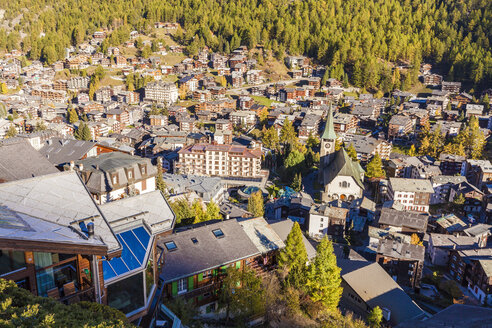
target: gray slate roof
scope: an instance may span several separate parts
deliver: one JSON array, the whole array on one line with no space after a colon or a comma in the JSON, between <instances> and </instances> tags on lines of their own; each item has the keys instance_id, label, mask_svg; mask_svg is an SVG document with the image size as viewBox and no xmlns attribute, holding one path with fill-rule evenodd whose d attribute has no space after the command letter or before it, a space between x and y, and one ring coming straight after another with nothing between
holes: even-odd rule
<instances>
[{"instance_id":1,"label":"gray slate roof","mask_svg":"<svg viewBox=\"0 0 492 328\"><path fill-rule=\"evenodd\" d=\"M377 253L386 256L403 260L413 260L424 261L425 247L406 243L400 242L396 240L383 239L379 241Z\"/></svg>"},{"instance_id":2,"label":"gray slate roof","mask_svg":"<svg viewBox=\"0 0 492 328\"><path fill-rule=\"evenodd\" d=\"M195 227L188 230L177 232L171 235L159 238L157 244L164 251L164 265L160 277L166 283L216 268L224 265L260 254L257 247L252 242L239 223L235 220L226 220ZM177 247L175 251L168 251L164 244L173 240ZM214 229L221 229L225 236L221 238L216 238L212 232ZM190 238L196 238L199 242L194 244Z\"/></svg>"},{"instance_id":3,"label":"gray slate roof","mask_svg":"<svg viewBox=\"0 0 492 328\"><path fill-rule=\"evenodd\" d=\"M25 140L16 140L16 141L1 143L0 146L0 183L4 182L30 178L59 172L48 160L41 155Z\"/></svg>"},{"instance_id":4,"label":"gray slate roof","mask_svg":"<svg viewBox=\"0 0 492 328\"><path fill-rule=\"evenodd\" d=\"M71 161L79 160L91 150L96 144L95 142L78 140L72 139L52 138L46 141L45 140L43 147L38 151L53 164L57 166L62 165Z\"/></svg>"},{"instance_id":5,"label":"gray slate roof","mask_svg":"<svg viewBox=\"0 0 492 328\"><path fill-rule=\"evenodd\" d=\"M0 184L0 205L4 206L13 211L21 213L47 221L56 224L67 227L71 227L80 232L82 231L77 223L71 224L74 220L86 219L90 217L94 217L95 233L95 238L100 240L106 244L109 252L119 251L121 247L114 233L105 218L101 213L76 172L61 172L53 174L6 183Z\"/></svg>"},{"instance_id":6,"label":"gray slate roof","mask_svg":"<svg viewBox=\"0 0 492 328\"><path fill-rule=\"evenodd\" d=\"M382 208L380 216L378 222L379 224L388 225L396 227L405 227L414 229L419 230L425 232L427 225L428 219L428 215L423 213L405 211L401 211L390 208Z\"/></svg>"},{"instance_id":7,"label":"gray slate roof","mask_svg":"<svg viewBox=\"0 0 492 328\"><path fill-rule=\"evenodd\" d=\"M378 263L364 261L346 260L342 259L337 261L338 266L342 269L341 274L342 278L358 295L363 301L373 308L377 306L386 308L391 311L390 321L393 326L410 319L423 316L424 313Z\"/></svg>"},{"instance_id":8,"label":"gray slate roof","mask_svg":"<svg viewBox=\"0 0 492 328\"><path fill-rule=\"evenodd\" d=\"M237 220L253 243L257 248L260 253L265 254L271 251L281 249L285 247L283 240L267 222L263 217L257 217L259 218L239 219Z\"/></svg>"}]
</instances>

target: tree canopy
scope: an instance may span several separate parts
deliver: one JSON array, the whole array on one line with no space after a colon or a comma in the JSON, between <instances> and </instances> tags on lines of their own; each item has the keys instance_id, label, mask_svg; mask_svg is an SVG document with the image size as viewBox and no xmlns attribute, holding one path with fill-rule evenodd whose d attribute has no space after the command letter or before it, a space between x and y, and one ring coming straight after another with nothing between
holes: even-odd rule
<instances>
[{"instance_id":1,"label":"tree canopy","mask_svg":"<svg viewBox=\"0 0 492 328\"><path fill-rule=\"evenodd\" d=\"M36 327L96 327L100 328L123 327L134 327L127 320L124 314L117 310L110 307L96 303L86 302L80 302L70 305L65 305L58 301L50 298L35 296L28 291L18 287L14 282L0 279L0 302L1 306L0 317L0 326L5 327L23 327L27 328Z\"/></svg>"}]
</instances>

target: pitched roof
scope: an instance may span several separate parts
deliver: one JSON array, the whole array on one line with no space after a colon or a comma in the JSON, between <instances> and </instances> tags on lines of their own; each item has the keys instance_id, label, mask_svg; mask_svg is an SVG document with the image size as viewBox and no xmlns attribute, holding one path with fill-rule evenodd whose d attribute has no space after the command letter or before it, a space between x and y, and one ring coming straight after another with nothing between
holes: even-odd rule
<instances>
[{"instance_id":1,"label":"pitched roof","mask_svg":"<svg viewBox=\"0 0 492 328\"><path fill-rule=\"evenodd\" d=\"M363 189L364 187L363 183L361 179L361 174L363 171L359 163L354 161L349 157L344 148L342 148L335 153L335 157L332 162L328 165L324 167L323 178L324 176L324 183L325 185L331 182L335 177L340 176L351 176L356 182L359 187Z\"/></svg>"},{"instance_id":2,"label":"pitched roof","mask_svg":"<svg viewBox=\"0 0 492 328\"><path fill-rule=\"evenodd\" d=\"M377 253L390 257L395 258L402 260L411 260L424 261L425 251L425 247L419 245L415 245L406 243L396 240L383 239L379 241Z\"/></svg>"},{"instance_id":3,"label":"pitched roof","mask_svg":"<svg viewBox=\"0 0 492 328\"><path fill-rule=\"evenodd\" d=\"M95 238L100 240L107 245L109 252L119 251L121 247L106 219L93 200L76 172L61 172L54 174L0 184L0 204L13 211L21 213L72 229L83 234L82 230L77 221L93 222L95 226Z\"/></svg>"},{"instance_id":4,"label":"pitched roof","mask_svg":"<svg viewBox=\"0 0 492 328\"><path fill-rule=\"evenodd\" d=\"M415 179L399 178L389 177L390 184L393 191L417 192L434 193L434 190L429 180L425 179Z\"/></svg>"},{"instance_id":5,"label":"pitched roof","mask_svg":"<svg viewBox=\"0 0 492 328\"><path fill-rule=\"evenodd\" d=\"M324 131L322 137L322 139L329 139L333 140L337 138L334 128L333 121L333 116L332 107L330 104L329 110L327 115L327 119Z\"/></svg>"},{"instance_id":6,"label":"pitched roof","mask_svg":"<svg viewBox=\"0 0 492 328\"><path fill-rule=\"evenodd\" d=\"M381 308L385 308L391 311L390 322L394 325L410 319L422 316L424 313L378 263L363 261L341 259L337 261L338 266L342 269L341 274L342 278L358 295L363 301L373 308L377 306Z\"/></svg>"},{"instance_id":7,"label":"pitched roof","mask_svg":"<svg viewBox=\"0 0 492 328\"><path fill-rule=\"evenodd\" d=\"M425 232L427 225L428 215L424 213L405 211L400 211L390 208L382 208L380 216L378 222L380 224L393 226L398 227L405 227L420 230Z\"/></svg>"},{"instance_id":8,"label":"pitched roof","mask_svg":"<svg viewBox=\"0 0 492 328\"><path fill-rule=\"evenodd\" d=\"M175 216L166 200L160 191L156 190L151 192L138 195L106 203L99 207L114 230L121 230L117 227L123 227L127 229L129 225L134 226L143 222L144 224L153 235L171 230L174 226Z\"/></svg>"},{"instance_id":9,"label":"pitched roof","mask_svg":"<svg viewBox=\"0 0 492 328\"><path fill-rule=\"evenodd\" d=\"M47 160L41 155L25 140L18 140L16 141L0 143L0 183L3 182L12 181L29 178L42 175L60 172Z\"/></svg>"},{"instance_id":10,"label":"pitched roof","mask_svg":"<svg viewBox=\"0 0 492 328\"><path fill-rule=\"evenodd\" d=\"M237 220L253 243L263 255L273 250L281 249L285 247L283 240L267 222L263 217L259 217L257 218L239 219Z\"/></svg>"},{"instance_id":11,"label":"pitched roof","mask_svg":"<svg viewBox=\"0 0 492 328\"><path fill-rule=\"evenodd\" d=\"M260 254L257 247L253 243L241 226L235 219L215 222L192 226L187 230L176 232L171 235L159 238L157 244L163 250L165 260L160 277L166 283L219 267L224 265ZM170 251L166 248L165 244L171 241L175 243L177 249ZM213 231L220 228L225 236L219 238L215 237ZM192 238L196 238L197 243L192 242Z\"/></svg>"},{"instance_id":12,"label":"pitched roof","mask_svg":"<svg viewBox=\"0 0 492 328\"><path fill-rule=\"evenodd\" d=\"M287 219L288 220L273 221L269 221L269 223L272 228L284 242L286 241L287 237L291 230L294 223L294 221ZM308 257L308 259L313 259L316 255L316 251L315 249L305 236L303 234L303 241Z\"/></svg>"},{"instance_id":13,"label":"pitched roof","mask_svg":"<svg viewBox=\"0 0 492 328\"><path fill-rule=\"evenodd\" d=\"M401 328L431 328L454 327L483 328L490 327L490 319L492 316L492 309L479 306L459 304L452 304L452 305L437 313L429 319L423 320L419 320L417 319L404 322L396 327Z\"/></svg>"},{"instance_id":14,"label":"pitched roof","mask_svg":"<svg viewBox=\"0 0 492 328\"><path fill-rule=\"evenodd\" d=\"M91 150L96 144L96 142L71 139L52 138L46 141L45 140L43 147L38 151L50 162L55 165L62 165L71 161L79 160Z\"/></svg>"}]
</instances>

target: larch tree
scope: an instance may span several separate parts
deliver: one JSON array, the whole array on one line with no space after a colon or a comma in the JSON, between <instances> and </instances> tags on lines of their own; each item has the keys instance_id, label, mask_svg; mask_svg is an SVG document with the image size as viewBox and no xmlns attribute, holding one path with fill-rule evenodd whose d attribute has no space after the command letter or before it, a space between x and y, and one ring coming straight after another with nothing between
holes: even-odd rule
<instances>
[{"instance_id":1,"label":"larch tree","mask_svg":"<svg viewBox=\"0 0 492 328\"><path fill-rule=\"evenodd\" d=\"M286 144L295 145L297 141L297 135L293 126L292 122L287 118L285 118L282 128L280 132L280 142L284 144Z\"/></svg>"},{"instance_id":2,"label":"larch tree","mask_svg":"<svg viewBox=\"0 0 492 328\"><path fill-rule=\"evenodd\" d=\"M308 258L306 249L303 241L303 237L300 226L297 222L294 222L291 230L287 237L285 244L285 248L280 252L278 261L279 263L280 270L286 270L287 274L285 280L285 284L289 287L300 288L304 288L307 278L307 268Z\"/></svg>"},{"instance_id":3,"label":"larch tree","mask_svg":"<svg viewBox=\"0 0 492 328\"><path fill-rule=\"evenodd\" d=\"M368 164L367 163L366 170L366 176L369 178L376 179L383 178L387 175L386 174L382 166L382 162L381 158L377 152Z\"/></svg>"},{"instance_id":4,"label":"larch tree","mask_svg":"<svg viewBox=\"0 0 492 328\"><path fill-rule=\"evenodd\" d=\"M264 202L262 193L259 189L258 191L252 194L248 200L248 211L255 217L262 217L264 214Z\"/></svg>"},{"instance_id":5,"label":"larch tree","mask_svg":"<svg viewBox=\"0 0 492 328\"><path fill-rule=\"evenodd\" d=\"M354 161L358 161L357 154L357 152L353 144L354 143L350 143L350 144L347 149L347 155Z\"/></svg>"},{"instance_id":6,"label":"larch tree","mask_svg":"<svg viewBox=\"0 0 492 328\"><path fill-rule=\"evenodd\" d=\"M222 220L223 218L221 214L220 213L220 209L218 205L213 201L211 201L207 204L206 209L206 215L208 220Z\"/></svg>"},{"instance_id":7,"label":"larch tree","mask_svg":"<svg viewBox=\"0 0 492 328\"><path fill-rule=\"evenodd\" d=\"M367 322L371 328L379 328L381 325L383 314L381 308L378 306L374 307L367 316Z\"/></svg>"},{"instance_id":8,"label":"larch tree","mask_svg":"<svg viewBox=\"0 0 492 328\"><path fill-rule=\"evenodd\" d=\"M311 298L315 302L321 302L330 312L335 312L339 303L343 289L341 286L341 278L340 274L341 270L337 265L332 242L325 236L317 247L317 253L315 258L309 267L308 279L306 284L307 290Z\"/></svg>"}]
</instances>

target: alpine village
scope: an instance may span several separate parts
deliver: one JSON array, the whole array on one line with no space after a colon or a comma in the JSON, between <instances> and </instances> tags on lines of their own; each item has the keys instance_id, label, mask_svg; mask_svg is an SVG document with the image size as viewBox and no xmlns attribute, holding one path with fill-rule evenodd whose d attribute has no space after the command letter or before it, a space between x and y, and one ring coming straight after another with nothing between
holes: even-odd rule
<instances>
[{"instance_id":1,"label":"alpine village","mask_svg":"<svg viewBox=\"0 0 492 328\"><path fill-rule=\"evenodd\" d=\"M36 0L4 0L0 2L0 327L167 328L263 327L378 328L492 327L492 1L488 0Z\"/></svg>"}]
</instances>

